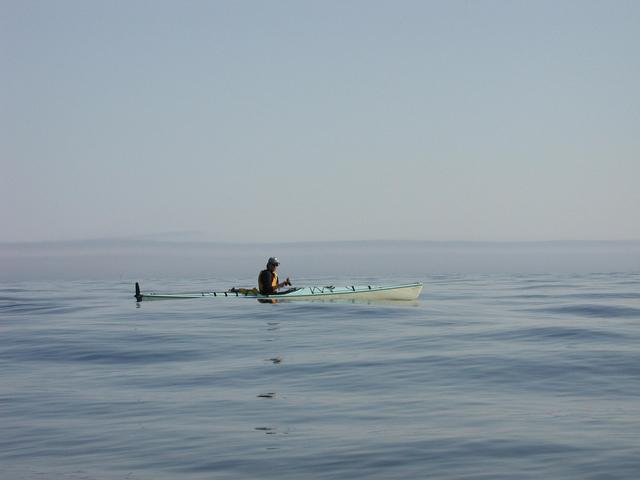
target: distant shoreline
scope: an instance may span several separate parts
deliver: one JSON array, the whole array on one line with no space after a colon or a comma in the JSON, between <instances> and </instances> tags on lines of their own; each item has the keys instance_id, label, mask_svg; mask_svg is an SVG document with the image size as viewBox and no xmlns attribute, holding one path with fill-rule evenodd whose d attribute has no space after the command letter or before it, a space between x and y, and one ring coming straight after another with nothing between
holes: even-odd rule
<instances>
[{"instance_id":1,"label":"distant shoreline","mask_svg":"<svg viewBox=\"0 0 640 480\"><path fill-rule=\"evenodd\" d=\"M84 241L13 243L0 243L0 280L41 279L127 278L131 280L172 277L188 278L214 276L228 278L253 278L269 256L278 256L281 261L281 272L287 276L313 278L318 276L339 277L365 276L387 280L392 277L404 281L417 281L431 274L552 273L577 273L640 272L640 241L530 241L526 242L446 241L395 241L385 240L361 241L240 243L133 240L90 240Z\"/></svg>"},{"instance_id":2,"label":"distant shoreline","mask_svg":"<svg viewBox=\"0 0 640 480\"><path fill-rule=\"evenodd\" d=\"M128 246L175 246L208 247L212 246L229 247L260 247L264 246L285 247L344 246L387 246L400 245L428 247L471 246L481 247L486 246L594 246L633 245L640 246L640 239L616 240L401 240L338 240L296 241L252 242L243 242L204 240L169 240L117 238L111 239L102 239L98 238L82 240L22 241L0 242L0 248L58 247L99 246L111 246L115 247Z\"/></svg>"}]
</instances>

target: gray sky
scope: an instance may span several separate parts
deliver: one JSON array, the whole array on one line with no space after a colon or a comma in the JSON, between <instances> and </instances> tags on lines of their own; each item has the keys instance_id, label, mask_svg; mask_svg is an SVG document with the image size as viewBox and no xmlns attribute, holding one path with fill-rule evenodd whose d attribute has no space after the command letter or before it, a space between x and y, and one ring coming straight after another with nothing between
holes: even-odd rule
<instances>
[{"instance_id":1,"label":"gray sky","mask_svg":"<svg viewBox=\"0 0 640 480\"><path fill-rule=\"evenodd\" d=\"M0 0L0 242L153 235L172 232L218 241L282 241L356 239L493 240L640 239L640 2L636 1L155 1L65 1Z\"/></svg>"}]
</instances>

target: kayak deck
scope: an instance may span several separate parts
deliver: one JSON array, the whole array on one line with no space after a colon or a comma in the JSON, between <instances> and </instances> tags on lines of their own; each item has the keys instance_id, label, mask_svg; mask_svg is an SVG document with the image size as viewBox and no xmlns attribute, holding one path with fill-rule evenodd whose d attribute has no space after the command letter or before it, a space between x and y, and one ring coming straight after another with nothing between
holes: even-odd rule
<instances>
[{"instance_id":1,"label":"kayak deck","mask_svg":"<svg viewBox=\"0 0 640 480\"><path fill-rule=\"evenodd\" d=\"M255 289L232 289L228 291L218 292L214 291L206 292L166 293L141 293L137 282L135 298L138 302L152 300L191 299L207 297L220 298L251 298L261 300L310 300L329 299L362 300L373 301L377 300L408 301L416 300L422 291L422 283L382 286L356 286L336 287L332 286L295 288L283 293L268 295L259 294Z\"/></svg>"}]
</instances>

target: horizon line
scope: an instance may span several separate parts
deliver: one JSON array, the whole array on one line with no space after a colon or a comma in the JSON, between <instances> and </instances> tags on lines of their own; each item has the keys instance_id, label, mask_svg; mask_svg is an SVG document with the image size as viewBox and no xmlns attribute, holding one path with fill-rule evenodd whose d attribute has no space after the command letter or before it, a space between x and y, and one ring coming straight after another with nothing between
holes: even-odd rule
<instances>
[{"instance_id":1,"label":"horizon line","mask_svg":"<svg viewBox=\"0 0 640 480\"><path fill-rule=\"evenodd\" d=\"M567 244L576 243L587 244L640 243L640 239L556 239L534 240L461 240L457 239L449 240L417 239L355 239L317 240L273 241L258 242L254 241L213 240L164 239L133 237L94 237L83 239L47 240L0 241L0 247L75 245L86 244L137 244L170 245L224 245L228 246L297 245L332 244L383 244L394 243L417 244Z\"/></svg>"}]
</instances>

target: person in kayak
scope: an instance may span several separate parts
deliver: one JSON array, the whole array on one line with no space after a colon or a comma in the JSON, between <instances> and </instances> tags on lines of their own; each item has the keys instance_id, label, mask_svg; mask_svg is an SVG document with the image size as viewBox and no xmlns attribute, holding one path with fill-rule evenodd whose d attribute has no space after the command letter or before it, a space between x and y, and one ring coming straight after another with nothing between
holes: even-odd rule
<instances>
[{"instance_id":1,"label":"person in kayak","mask_svg":"<svg viewBox=\"0 0 640 480\"><path fill-rule=\"evenodd\" d=\"M291 283L288 277L285 281L279 283L278 275L276 270L279 265L278 259L274 257L269 258L265 269L260 272L258 279L258 286L260 294L271 295L281 293L286 293L284 292L278 292L278 290L284 286L290 286Z\"/></svg>"}]
</instances>

